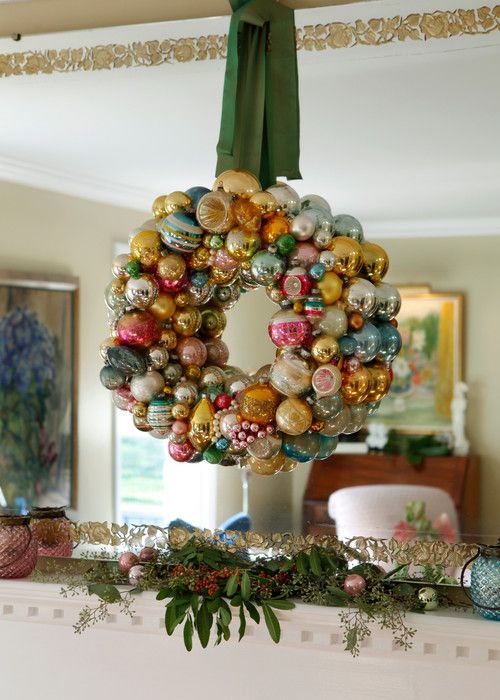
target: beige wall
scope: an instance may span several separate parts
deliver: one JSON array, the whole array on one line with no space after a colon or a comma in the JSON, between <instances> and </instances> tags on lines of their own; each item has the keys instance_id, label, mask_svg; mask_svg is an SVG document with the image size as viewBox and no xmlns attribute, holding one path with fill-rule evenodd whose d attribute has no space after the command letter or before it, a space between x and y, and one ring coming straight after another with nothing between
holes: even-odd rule
<instances>
[{"instance_id":1,"label":"beige wall","mask_svg":"<svg viewBox=\"0 0 500 700\"><path fill-rule=\"evenodd\" d=\"M142 213L0 182L0 268L33 272L70 274L80 277L79 422L79 514L88 519L104 519L112 516L113 497L111 408L98 379L100 364L98 345L107 333L102 293L108 280L113 241L126 240L127 232L145 217ZM470 387L468 430L474 452L481 456L482 468L483 534L500 533L500 431L498 425L500 386L498 359L500 341L498 269L500 237L388 240L383 242L391 258L390 280L403 283L430 283L435 290L462 291L465 295L465 378ZM244 295L231 313L225 337L231 348L231 362L248 370L257 368L272 359L273 347L267 337L267 322L275 309L262 291ZM297 526L307 467L299 467L291 479L284 475L273 478L253 478L250 487L250 504L255 528L278 529ZM220 469L217 517L218 523L241 507L240 475L233 469Z\"/></svg>"}]
</instances>

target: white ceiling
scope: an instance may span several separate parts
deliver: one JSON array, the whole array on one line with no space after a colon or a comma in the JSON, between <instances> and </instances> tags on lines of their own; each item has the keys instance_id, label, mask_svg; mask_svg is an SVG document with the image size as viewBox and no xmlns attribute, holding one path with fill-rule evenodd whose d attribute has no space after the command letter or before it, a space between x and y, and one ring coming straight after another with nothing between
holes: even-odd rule
<instances>
[{"instance_id":1,"label":"white ceiling","mask_svg":"<svg viewBox=\"0 0 500 700\"><path fill-rule=\"evenodd\" d=\"M490 35L315 52L299 52L301 115L301 169L304 180L295 184L300 193L316 192L329 198L335 210L354 213L376 237L408 235L500 234L500 142L498 138L500 39L498 32ZM210 184L213 178L224 72L223 60L96 72L0 78L0 178L145 210L157 194L198 184ZM0 53L36 48L89 46L96 44L226 32L228 18L219 18L33 37L19 46L8 40L0 40ZM392 16L399 3L383 1L297 12L297 25L374 16Z\"/></svg>"}]
</instances>

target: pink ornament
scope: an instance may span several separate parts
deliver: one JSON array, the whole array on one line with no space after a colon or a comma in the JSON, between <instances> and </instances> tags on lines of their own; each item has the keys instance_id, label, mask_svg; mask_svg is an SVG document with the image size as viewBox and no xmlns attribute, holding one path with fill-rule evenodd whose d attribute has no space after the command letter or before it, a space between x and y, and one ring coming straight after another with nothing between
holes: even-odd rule
<instances>
[{"instance_id":1,"label":"pink ornament","mask_svg":"<svg viewBox=\"0 0 500 700\"><path fill-rule=\"evenodd\" d=\"M146 311L131 311L124 314L119 320L117 324L117 332L121 343L126 345L144 347L148 347L152 344L160 339L160 330L156 318L150 313Z\"/></svg>"},{"instance_id":2,"label":"pink ornament","mask_svg":"<svg viewBox=\"0 0 500 700\"><path fill-rule=\"evenodd\" d=\"M176 435L183 435L187 432L188 428L187 422L179 420L177 420L172 424L171 428L172 432Z\"/></svg>"},{"instance_id":3,"label":"pink ornament","mask_svg":"<svg viewBox=\"0 0 500 700\"><path fill-rule=\"evenodd\" d=\"M176 444L169 440L168 448L169 454L175 461L181 462L185 462L192 458L196 451L192 444L187 440L181 444Z\"/></svg>"},{"instance_id":4,"label":"pink ornament","mask_svg":"<svg viewBox=\"0 0 500 700\"><path fill-rule=\"evenodd\" d=\"M155 559L157 554L155 547L146 546L140 551L139 556L139 560L142 562L147 562L151 561Z\"/></svg>"},{"instance_id":5,"label":"pink ornament","mask_svg":"<svg viewBox=\"0 0 500 700\"><path fill-rule=\"evenodd\" d=\"M324 397L336 393L340 388L342 384L342 376L340 370L336 367L330 364L327 364L316 369L312 377L312 386L318 397Z\"/></svg>"},{"instance_id":6,"label":"pink ornament","mask_svg":"<svg viewBox=\"0 0 500 700\"><path fill-rule=\"evenodd\" d=\"M309 242L298 242L288 259L289 264L292 266L299 266L307 268L309 266L319 261L319 255L320 251L315 247L315 245Z\"/></svg>"},{"instance_id":7,"label":"pink ornament","mask_svg":"<svg viewBox=\"0 0 500 700\"><path fill-rule=\"evenodd\" d=\"M205 341L205 345L207 352L208 363L219 367L223 367L226 365L229 358L229 351L226 344L220 339L213 339Z\"/></svg>"},{"instance_id":8,"label":"pink ornament","mask_svg":"<svg viewBox=\"0 0 500 700\"><path fill-rule=\"evenodd\" d=\"M274 344L278 347L290 347L303 345L309 338L311 334L311 326L308 320L304 316L297 314L292 310L278 312L274 315L269 323L268 328L269 335Z\"/></svg>"},{"instance_id":9,"label":"pink ornament","mask_svg":"<svg viewBox=\"0 0 500 700\"><path fill-rule=\"evenodd\" d=\"M283 294L288 297L294 299L307 295L311 288L311 282L305 269L301 267L293 267L286 271L281 282Z\"/></svg>"},{"instance_id":10,"label":"pink ornament","mask_svg":"<svg viewBox=\"0 0 500 700\"><path fill-rule=\"evenodd\" d=\"M186 270L179 279L175 280L171 280L163 279L157 276L156 280L161 290L172 293L173 292L178 292L182 290L188 286L189 282L189 276Z\"/></svg>"},{"instance_id":11,"label":"pink ornament","mask_svg":"<svg viewBox=\"0 0 500 700\"><path fill-rule=\"evenodd\" d=\"M118 560L118 566L119 570L123 573L127 573L133 566L137 565L139 561L139 557L135 553L131 552L126 552L121 554Z\"/></svg>"},{"instance_id":12,"label":"pink ornament","mask_svg":"<svg viewBox=\"0 0 500 700\"><path fill-rule=\"evenodd\" d=\"M343 584L343 588L346 593L352 596L360 595L366 588L366 580L361 576L357 574L351 574L346 576Z\"/></svg>"},{"instance_id":13,"label":"pink ornament","mask_svg":"<svg viewBox=\"0 0 500 700\"><path fill-rule=\"evenodd\" d=\"M353 356L349 356L344 358L342 366L342 369L344 372L351 373L358 371L361 367L361 362L357 357Z\"/></svg>"},{"instance_id":14,"label":"pink ornament","mask_svg":"<svg viewBox=\"0 0 500 700\"><path fill-rule=\"evenodd\" d=\"M136 400L132 397L129 386L125 385L113 391L112 397L114 405L121 410L128 410L129 404L132 400L134 404Z\"/></svg>"},{"instance_id":15,"label":"pink ornament","mask_svg":"<svg viewBox=\"0 0 500 700\"><path fill-rule=\"evenodd\" d=\"M200 367L204 365L207 359L207 350L203 342L199 339L195 337L186 337L178 341L176 348L180 364L184 366L194 365Z\"/></svg>"},{"instance_id":16,"label":"pink ornament","mask_svg":"<svg viewBox=\"0 0 500 700\"><path fill-rule=\"evenodd\" d=\"M214 260L214 266L220 270L227 271L231 271L236 269L239 267L240 263L230 255L226 248L221 248L215 253Z\"/></svg>"},{"instance_id":17,"label":"pink ornament","mask_svg":"<svg viewBox=\"0 0 500 700\"><path fill-rule=\"evenodd\" d=\"M130 569L128 573L129 583L134 586L137 586L141 581L144 576L144 566L139 564L134 566Z\"/></svg>"}]
</instances>

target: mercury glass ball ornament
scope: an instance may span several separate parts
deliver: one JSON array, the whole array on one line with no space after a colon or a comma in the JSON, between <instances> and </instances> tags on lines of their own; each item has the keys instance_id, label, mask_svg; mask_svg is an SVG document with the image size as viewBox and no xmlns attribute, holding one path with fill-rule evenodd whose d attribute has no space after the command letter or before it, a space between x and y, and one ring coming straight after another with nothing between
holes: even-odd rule
<instances>
[{"instance_id":1,"label":"mercury glass ball ornament","mask_svg":"<svg viewBox=\"0 0 500 700\"><path fill-rule=\"evenodd\" d=\"M336 393L340 389L342 382L342 376L338 367L332 364L326 364L319 367L314 371L312 378L312 386L317 397L325 397Z\"/></svg>"},{"instance_id":2,"label":"mercury glass ball ornament","mask_svg":"<svg viewBox=\"0 0 500 700\"><path fill-rule=\"evenodd\" d=\"M160 292L153 304L149 307L149 311L161 322L169 320L175 311L176 307L173 297L169 294L164 292Z\"/></svg>"},{"instance_id":3,"label":"mercury glass ball ornament","mask_svg":"<svg viewBox=\"0 0 500 700\"><path fill-rule=\"evenodd\" d=\"M148 347L160 339L160 329L154 316L147 311L131 311L125 313L119 320L117 324L117 331L120 342L126 345Z\"/></svg>"},{"instance_id":4,"label":"mercury glass ball ornament","mask_svg":"<svg viewBox=\"0 0 500 700\"><path fill-rule=\"evenodd\" d=\"M342 276L351 277L357 276L361 270L363 263L363 258L362 249L359 243L355 239L344 236L334 237L330 245L329 249L335 256L333 271Z\"/></svg>"},{"instance_id":5,"label":"mercury glass ball ornament","mask_svg":"<svg viewBox=\"0 0 500 700\"><path fill-rule=\"evenodd\" d=\"M305 393L310 389L313 372L309 362L293 352L284 352L276 357L270 369L269 378L270 383L282 394L286 396L299 396Z\"/></svg>"},{"instance_id":6,"label":"mercury glass ball ornament","mask_svg":"<svg viewBox=\"0 0 500 700\"><path fill-rule=\"evenodd\" d=\"M282 439L280 435L274 433L261 438L258 438L247 446L247 450L249 455L257 459L265 459L263 460L271 459L277 455L280 451L282 446Z\"/></svg>"},{"instance_id":7,"label":"mercury glass ball ornament","mask_svg":"<svg viewBox=\"0 0 500 700\"><path fill-rule=\"evenodd\" d=\"M278 203L275 198L272 194L266 191L261 191L251 196L250 201L258 207L262 216L270 215L276 211L279 207Z\"/></svg>"},{"instance_id":8,"label":"mercury glass ball ornament","mask_svg":"<svg viewBox=\"0 0 500 700\"><path fill-rule=\"evenodd\" d=\"M349 356L354 354L357 347L357 343L355 339L346 335L339 338L339 345L342 356Z\"/></svg>"},{"instance_id":9,"label":"mercury glass ball ornament","mask_svg":"<svg viewBox=\"0 0 500 700\"><path fill-rule=\"evenodd\" d=\"M439 603L439 597L437 592L434 588L430 587L423 587L418 590L418 597L419 601L422 605L425 611L430 611L434 610L438 607Z\"/></svg>"},{"instance_id":10,"label":"mercury glass ball ornament","mask_svg":"<svg viewBox=\"0 0 500 700\"><path fill-rule=\"evenodd\" d=\"M147 369L147 363L143 354L131 348L124 346L115 346L108 349L106 356L107 360L111 366L122 371L126 375L145 373Z\"/></svg>"},{"instance_id":11,"label":"mercury glass ball ornament","mask_svg":"<svg viewBox=\"0 0 500 700\"><path fill-rule=\"evenodd\" d=\"M166 347L159 345L154 345L148 349L147 356L149 364L151 368L156 370L165 368L167 366L169 358L169 353Z\"/></svg>"},{"instance_id":12,"label":"mercury glass ball ornament","mask_svg":"<svg viewBox=\"0 0 500 700\"><path fill-rule=\"evenodd\" d=\"M271 193L274 196L280 207L288 216L293 216L299 213L301 208L301 202L300 197L294 189L285 183L281 182L277 182L276 184L267 188L267 192Z\"/></svg>"},{"instance_id":13,"label":"mercury glass ball ornament","mask_svg":"<svg viewBox=\"0 0 500 700\"><path fill-rule=\"evenodd\" d=\"M328 249L326 250L322 250L318 258L320 263L324 265L327 271L332 271L334 267L336 257L334 253ZM322 246L317 243L318 248ZM328 243L328 245L331 241L331 237Z\"/></svg>"},{"instance_id":14,"label":"mercury glass ball ornament","mask_svg":"<svg viewBox=\"0 0 500 700\"><path fill-rule=\"evenodd\" d=\"M176 349L180 364L184 367L191 365L201 367L205 364L207 357L207 350L203 342L199 339L195 337L184 337L178 341Z\"/></svg>"},{"instance_id":15,"label":"mercury glass ball ornament","mask_svg":"<svg viewBox=\"0 0 500 700\"><path fill-rule=\"evenodd\" d=\"M234 228L227 235L225 243L228 253L236 260L242 262L251 259L260 247L260 235L256 232L251 232L238 228Z\"/></svg>"},{"instance_id":16,"label":"mercury glass ball ornament","mask_svg":"<svg viewBox=\"0 0 500 700\"><path fill-rule=\"evenodd\" d=\"M366 401L365 405L367 409L367 415L370 416L375 414L378 410L380 406L381 402L380 399L379 401L375 401L371 402L370 401Z\"/></svg>"},{"instance_id":17,"label":"mercury glass ball ornament","mask_svg":"<svg viewBox=\"0 0 500 700\"><path fill-rule=\"evenodd\" d=\"M162 374L165 380L166 385L170 387L174 387L180 380L182 376L183 372L182 368L179 364L175 363L168 363L162 370Z\"/></svg>"},{"instance_id":18,"label":"mercury glass ball ornament","mask_svg":"<svg viewBox=\"0 0 500 700\"><path fill-rule=\"evenodd\" d=\"M260 459L250 456L246 461L246 465L248 465L253 473L263 476L272 476L281 471L286 461L285 455L280 451L277 455L269 459Z\"/></svg>"},{"instance_id":19,"label":"mercury glass ball ornament","mask_svg":"<svg viewBox=\"0 0 500 700\"><path fill-rule=\"evenodd\" d=\"M130 260L130 256L126 253L115 256L112 265L112 273L115 278L127 281L130 275L127 271L127 265Z\"/></svg>"},{"instance_id":20,"label":"mercury glass ball ornament","mask_svg":"<svg viewBox=\"0 0 500 700\"><path fill-rule=\"evenodd\" d=\"M268 384L264 384L258 383L244 388L238 396L239 408L242 417L247 420L262 425L267 425L273 421L275 412L280 400L280 396L274 387Z\"/></svg>"},{"instance_id":21,"label":"mercury glass ball ornament","mask_svg":"<svg viewBox=\"0 0 500 700\"><path fill-rule=\"evenodd\" d=\"M313 240L317 248L323 249L327 249L332 240L333 236L331 232L321 229L317 229L313 235ZM331 265L329 268L330 270L333 266L333 254L332 259ZM321 253L320 256L320 262L322 262L321 259Z\"/></svg>"},{"instance_id":22,"label":"mercury glass ball ornament","mask_svg":"<svg viewBox=\"0 0 500 700\"><path fill-rule=\"evenodd\" d=\"M223 332L226 326L227 321L225 313L220 309L214 306L206 307L201 310L201 317L200 336L207 338L215 338L220 336Z\"/></svg>"},{"instance_id":23,"label":"mercury glass ball ornament","mask_svg":"<svg viewBox=\"0 0 500 700\"><path fill-rule=\"evenodd\" d=\"M212 188L213 191L221 190L245 198L250 198L254 195L262 190L260 183L256 177L252 173L247 170L241 169L232 169L225 171L218 176L214 182Z\"/></svg>"},{"instance_id":24,"label":"mercury glass ball ornament","mask_svg":"<svg viewBox=\"0 0 500 700\"><path fill-rule=\"evenodd\" d=\"M105 290L105 302L108 309L116 313L120 314L127 308L128 302L125 296L125 288L126 284L124 280L113 279L107 286Z\"/></svg>"},{"instance_id":25,"label":"mercury glass ball ornament","mask_svg":"<svg viewBox=\"0 0 500 700\"><path fill-rule=\"evenodd\" d=\"M285 262L283 258L277 254L273 253L268 250L258 251L252 258L251 263L251 273L253 278L259 285L266 286L272 285L279 281L283 274L285 269Z\"/></svg>"},{"instance_id":26,"label":"mercury glass ball ornament","mask_svg":"<svg viewBox=\"0 0 500 700\"><path fill-rule=\"evenodd\" d=\"M316 399L312 405L312 411L314 419L324 421L329 421L337 417L343 411L343 402L341 394L337 391L334 395L326 396Z\"/></svg>"},{"instance_id":27,"label":"mercury glass ball ornament","mask_svg":"<svg viewBox=\"0 0 500 700\"><path fill-rule=\"evenodd\" d=\"M191 381L183 380L178 383L175 387L173 394L176 401L181 404L185 404L189 406L193 404L197 397L198 391L196 383Z\"/></svg>"},{"instance_id":28,"label":"mercury glass ball ornament","mask_svg":"<svg viewBox=\"0 0 500 700\"><path fill-rule=\"evenodd\" d=\"M321 296L325 305L332 305L341 298L343 287L342 279L333 271L327 271L321 280L317 284L318 289L320 290Z\"/></svg>"},{"instance_id":29,"label":"mercury glass ball ornament","mask_svg":"<svg viewBox=\"0 0 500 700\"><path fill-rule=\"evenodd\" d=\"M173 329L178 334L185 337L192 336L201 328L202 318L200 310L194 306L185 306L187 307L177 309L172 317Z\"/></svg>"},{"instance_id":30,"label":"mercury glass ball ornament","mask_svg":"<svg viewBox=\"0 0 500 700\"><path fill-rule=\"evenodd\" d=\"M350 416L349 420L346 425L343 432L345 434L353 434L357 432L362 429L365 424L368 413L365 403L358 405L353 405L349 406L349 410Z\"/></svg>"},{"instance_id":31,"label":"mercury glass ball ornament","mask_svg":"<svg viewBox=\"0 0 500 700\"><path fill-rule=\"evenodd\" d=\"M129 278L125 287L125 295L128 302L136 308L144 310L151 306L157 299L159 292L159 287L155 280L151 275L144 274L137 278Z\"/></svg>"},{"instance_id":32,"label":"mercury glass ball ornament","mask_svg":"<svg viewBox=\"0 0 500 700\"><path fill-rule=\"evenodd\" d=\"M187 193L180 191L174 191L164 196L163 201L158 209L158 214L157 218L163 218L168 215L173 214L191 205L191 200Z\"/></svg>"},{"instance_id":33,"label":"mercury glass ball ornament","mask_svg":"<svg viewBox=\"0 0 500 700\"><path fill-rule=\"evenodd\" d=\"M196 210L200 200L206 194L211 191L206 187L197 185L199 186L193 186L187 189L185 194L189 197L191 201L187 208L190 210Z\"/></svg>"},{"instance_id":34,"label":"mercury glass ball ornament","mask_svg":"<svg viewBox=\"0 0 500 700\"><path fill-rule=\"evenodd\" d=\"M299 462L303 463L315 460L320 449L320 438L318 433L314 432L306 432L300 435L284 435L282 450L285 455Z\"/></svg>"},{"instance_id":35,"label":"mercury glass ball ornament","mask_svg":"<svg viewBox=\"0 0 500 700\"><path fill-rule=\"evenodd\" d=\"M170 457L176 461L181 462L191 461L196 453L195 449L189 440L187 440L180 444L177 444L170 440L168 444L168 450Z\"/></svg>"},{"instance_id":36,"label":"mercury glass ball ornament","mask_svg":"<svg viewBox=\"0 0 500 700\"><path fill-rule=\"evenodd\" d=\"M377 326L381 339L381 343L377 355L378 359L387 363L391 363L400 352L402 345L402 339L398 330L391 323L383 322Z\"/></svg>"},{"instance_id":37,"label":"mercury glass ball ornament","mask_svg":"<svg viewBox=\"0 0 500 700\"><path fill-rule=\"evenodd\" d=\"M260 208L248 199L236 198L232 206L232 210L235 220L235 226L248 231L257 232L260 230L262 222Z\"/></svg>"},{"instance_id":38,"label":"mercury glass ball ornament","mask_svg":"<svg viewBox=\"0 0 500 700\"><path fill-rule=\"evenodd\" d=\"M329 458L335 451L338 445L338 436L327 436L322 434L318 434L319 440L320 440L318 454L317 452L316 459L319 460L324 460Z\"/></svg>"},{"instance_id":39,"label":"mercury glass ball ornament","mask_svg":"<svg viewBox=\"0 0 500 700\"><path fill-rule=\"evenodd\" d=\"M224 384L226 378L224 373L222 369L216 366L205 366L201 371L199 381L200 387L204 388L209 387L215 385Z\"/></svg>"},{"instance_id":40,"label":"mercury glass ball ornament","mask_svg":"<svg viewBox=\"0 0 500 700\"><path fill-rule=\"evenodd\" d=\"M240 371L232 373L226 378L225 385L225 390L229 395L234 396L244 389L252 384L251 378L247 375Z\"/></svg>"},{"instance_id":41,"label":"mercury glass ball ornament","mask_svg":"<svg viewBox=\"0 0 500 700\"><path fill-rule=\"evenodd\" d=\"M139 562L139 557L135 553L131 552L124 552L119 556L118 561L118 568L121 573L128 573L132 567L136 566Z\"/></svg>"},{"instance_id":42,"label":"mercury glass ball ornament","mask_svg":"<svg viewBox=\"0 0 500 700\"><path fill-rule=\"evenodd\" d=\"M350 574L346 576L343 584L343 588L346 593L351 596L356 596L361 594L366 588L367 584L365 579L361 575L357 574Z\"/></svg>"},{"instance_id":43,"label":"mercury glass ball ornament","mask_svg":"<svg viewBox=\"0 0 500 700\"><path fill-rule=\"evenodd\" d=\"M388 393L391 383L391 377L389 369L383 365L377 365L372 365L366 366L370 373L371 379L369 391L366 397L365 402L370 403L378 402Z\"/></svg>"},{"instance_id":44,"label":"mercury glass ball ornament","mask_svg":"<svg viewBox=\"0 0 500 700\"><path fill-rule=\"evenodd\" d=\"M238 283L224 286L215 286L213 293L213 301L223 309L228 310L233 307L241 296L241 289Z\"/></svg>"},{"instance_id":45,"label":"mercury glass ball ornament","mask_svg":"<svg viewBox=\"0 0 500 700\"><path fill-rule=\"evenodd\" d=\"M377 304L377 296L375 286L367 279L357 278L351 278L343 290L342 299L345 305L346 313L356 312L361 313L364 318L372 317L375 312Z\"/></svg>"},{"instance_id":46,"label":"mercury glass ball ornament","mask_svg":"<svg viewBox=\"0 0 500 700\"><path fill-rule=\"evenodd\" d=\"M311 348L311 353L315 361L320 364L330 363L333 359L338 357L339 353L339 345L337 341L333 336L325 335L319 335L312 341Z\"/></svg>"},{"instance_id":47,"label":"mercury glass ball ornament","mask_svg":"<svg viewBox=\"0 0 500 700\"><path fill-rule=\"evenodd\" d=\"M320 434L330 437L334 437L343 433L350 420L350 414L349 407L345 406L338 415L333 418L326 420Z\"/></svg>"},{"instance_id":48,"label":"mercury glass ball ornament","mask_svg":"<svg viewBox=\"0 0 500 700\"><path fill-rule=\"evenodd\" d=\"M231 256L226 248L220 248L215 252L214 257L214 266L220 270L226 272L234 271L239 268L239 263Z\"/></svg>"},{"instance_id":49,"label":"mercury glass ball ornament","mask_svg":"<svg viewBox=\"0 0 500 700\"><path fill-rule=\"evenodd\" d=\"M147 403L157 394L162 391L165 385L165 381L162 375L158 372L153 370L141 375L134 375L130 382L130 390L132 395L137 401Z\"/></svg>"},{"instance_id":50,"label":"mercury glass ball ornament","mask_svg":"<svg viewBox=\"0 0 500 700\"><path fill-rule=\"evenodd\" d=\"M296 215L292 220L290 231L296 240L303 241L310 239L313 235L316 229L316 218L313 212L305 210Z\"/></svg>"},{"instance_id":51,"label":"mercury glass ball ornament","mask_svg":"<svg viewBox=\"0 0 500 700\"><path fill-rule=\"evenodd\" d=\"M289 397L282 402L277 408L275 418L278 428L284 433L291 435L298 435L308 430L312 423L312 410L308 403L301 399L296 397Z\"/></svg>"},{"instance_id":52,"label":"mercury glass ball ornament","mask_svg":"<svg viewBox=\"0 0 500 700\"><path fill-rule=\"evenodd\" d=\"M347 331L347 317L344 311L340 308L336 306L330 306L325 309L324 313L315 323L315 328L325 334L333 337L339 340Z\"/></svg>"},{"instance_id":53,"label":"mercury glass ball ornament","mask_svg":"<svg viewBox=\"0 0 500 700\"><path fill-rule=\"evenodd\" d=\"M174 282L180 280L183 276L186 270L186 263L183 257L175 253L164 254L159 260L157 267L157 275L163 280Z\"/></svg>"},{"instance_id":54,"label":"mercury glass ball ornament","mask_svg":"<svg viewBox=\"0 0 500 700\"><path fill-rule=\"evenodd\" d=\"M235 217L232 209L233 197L230 193L222 190L214 191L204 195L200 200L197 207L196 214L197 220L204 229L212 233L226 233L235 225Z\"/></svg>"},{"instance_id":55,"label":"mercury glass ball ornament","mask_svg":"<svg viewBox=\"0 0 500 700\"><path fill-rule=\"evenodd\" d=\"M373 283L380 282L388 271L389 263L389 259L385 250L377 244L368 242L362 244L363 263L362 274L370 279Z\"/></svg>"},{"instance_id":56,"label":"mercury glass ball ornament","mask_svg":"<svg viewBox=\"0 0 500 700\"><path fill-rule=\"evenodd\" d=\"M226 365L229 358L229 351L226 343L219 338L215 338L204 341L205 346L207 353L207 361L212 364L222 367Z\"/></svg>"},{"instance_id":57,"label":"mercury glass ball ornament","mask_svg":"<svg viewBox=\"0 0 500 700\"><path fill-rule=\"evenodd\" d=\"M274 344L278 347L290 347L303 345L310 336L311 332L311 326L307 318L301 314L297 314L292 310L286 310L275 313L269 322L268 327L269 336Z\"/></svg>"},{"instance_id":58,"label":"mercury glass ball ornament","mask_svg":"<svg viewBox=\"0 0 500 700\"><path fill-rule=\"evenodd\" d=\"M304 209L312 207L322 209L331 214L331 209L330 205L327 200L319 195L315 194L307 194L301 198L301 204Z\"/></svg>"},{"instance_id":59,"label":"mercury glass ball ornament","mask_svg":"<svg viewBox=\"0 0 500 700\"><path fill-rule=\"evenodd\" d=\"M384 282L379 282L375 284L377 303L375 318L382 321L388 321L394 318L399 313L401 306L401 297L399 292L396 287Z\"/></svg>"},{"instance_id":60,"label":"mercury glass ball ornament","mask_svg":"<svg viewBox=\"0 0 500 700\"><path fill-rule=\"evenodd\" d=\"M125 373L118 369L114 367L110 366L106 366L101 369L100 374L100 380L102 384L106 389L111 390L115 390L123 386L126 382L126 377Z\"/></svg>"},{"instance_id":61,"label":"mercury glass ball ornament","mask_svg":"<svg viewBox=\"0 0 500 700\"><path fill-rule=\"evenodd\" d=\"M369 391L371 378L368 369L362 365L358 370L343 374L342 395L345 404L358 404L364 401Z\"/></svg>"},{"instance_id":62,"label":"mercury glass ball ornament","mask_svg":"<svg viewBox=\"0 0 500 700\"><path fill-rule=\"evenodd\" d=\"M188 299L188 306L200 306L207 303L211 300L213 293L214 286L210 283L208 283L202 286L189 285L185 291L186 291Z\"/></svg>"},{"instance_id":63,"label":"mercury glass ball ornament","mask_svg":"<svg viewBox=\"0 0 500 700\"><path fill-rule=\"evenodd\" d=\"M155 229L151 231L141 231L134 236L130 243L130 252L131 256L140 262L145 268L149 268L155 266L160 258L161 246L161 238L159 234Z\"/></svg>"},{"instance_id":64,"label":"mercury glass ball ornament","mask_svg":"<svg viewBox=\"0 0 500 700\"><path fill-rule=\"evenodd\" d=\"M319 251L314 244L309 241L299 241L294 249L288 257L288 262L290 267L295 267L295 266L307 268L311 265L319 261Z\"/></svg>"},{"instance_id":65,"label":"mercury glass ball ornament","mask_svg":"<svg viewBox=\"0 0 500 700\"><path fill-rule=\"evenodd\" d=\"M335 236L345 236L354 239L360 243L364 242L364 235L361 223L353 216L346 214L340 214L333 217L333 229Z\"/></svg>"},{"instance_id":66,"label":"mercury glass ball ornament","mask_svg":"<svg viewBox=\"0 0 500 700\"><path fill-rule=\"evenodd\" d=\"M379 329L373 324L369 322L365 322L359 331L352 331L349 335L357 341L357 347L354 355L363 363L371 362L377 356L381 348L382 340Z\"/></svg>"}]
</instances>

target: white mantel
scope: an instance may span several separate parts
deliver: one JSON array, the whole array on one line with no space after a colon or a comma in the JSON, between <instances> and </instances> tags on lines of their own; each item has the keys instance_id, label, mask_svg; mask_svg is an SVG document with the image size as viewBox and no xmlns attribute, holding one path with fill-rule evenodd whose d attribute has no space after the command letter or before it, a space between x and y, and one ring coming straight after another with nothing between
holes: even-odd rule
<instances>
[{"instance_id":1,"label":"white mantel","mask_svg":"<svg viewBox=\"0 0 500 700\"><path fill-rule=\"evenodd\" d=\"M196 642L191 653L185 652L180 634L168 639L164 630L162 603L156 602L152 593L144 593L136 599L134 619L112 614L107 622L77 637L71 627L86 598L63 599L59 594L59 586L21 581L0 581L0 685L2 698L49 700L99 700L109 697L125 700L140 698L164 698L170 700L254 699L313 700L383 700L464 700L468 699L497 700L499 696L500 668L500 625L471 615L440 611L424 615L408 615L408 622L418 630L411 651L404 652L393 645L390 633L377 629L363 646L360 657L354 659L343 649L337 609L300 604L291 612L278 612L282 628L282 641L276 646L269 639L265 626L250 624L245 639L239 644L234 640L203 651Z\"/></svg>"}]
</instances>

